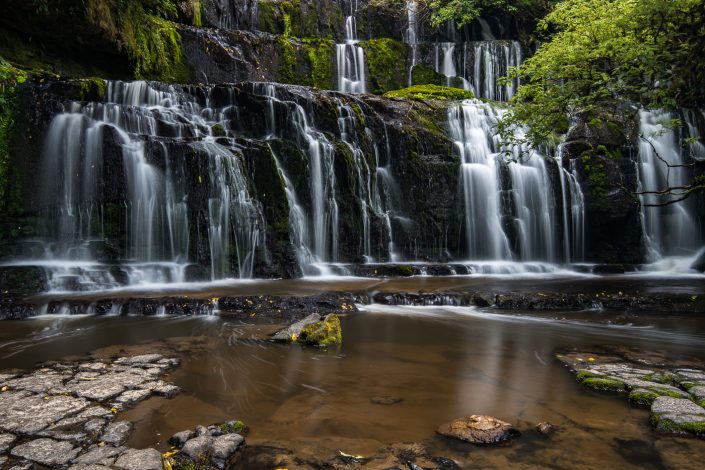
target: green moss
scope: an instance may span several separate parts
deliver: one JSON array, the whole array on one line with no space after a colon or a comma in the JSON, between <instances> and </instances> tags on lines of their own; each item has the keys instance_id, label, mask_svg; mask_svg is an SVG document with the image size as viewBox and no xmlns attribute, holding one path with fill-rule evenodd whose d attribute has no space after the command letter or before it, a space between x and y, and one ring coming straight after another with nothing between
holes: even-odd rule
<instances>
[{"instance_id":1,"label":"green moss","mask_svg":"<svg viewBox=\"0 0 705 470\"><path fill-rule=\"evenodd\" d=\"M657 397L662 396L651 390L635 390L629 393L629 401L633 404L643 406L650 406Z\"/></svg>"},{"instance_id":2,"label":"green moss","mask_svg":"<svg viewBox=\"0 0 705 470\"><path fill-rule=\"evenodd\" d=\"M621 392L626 390L625 384L622 381L611 378L603 378L591 377L582 381L582 384L586 386L597 390L608 391L617 391Z\"/></svg>"},{"instance_id":3,"label":"green moss","mask_svg":"<svg viewBox=\"0 0 705 470\"><path fill-rule=\"evenodd\" d=\"M202 18L202 7L201 0L192 0L193 16L193 25L199 27L203 27Z\"/></svg>"},{"instance_id":4,"label":"green moss","mask_svg":"<svg viewBox=\"0 0 705 470\"><path fill-rule=\"evenodd\" d=\"M297 83L296 64L297 63L296 50L294 46L290 40L283 36L277 37L280 53L280 63L278 77L279 81L283 83L289 83L293 84Z\"/></svg>"},{"instance_id":5,"label":"green moss","mask_svg":"<svg viewBox=\"0 0 705 470\"><path fill-rule=\"evenodd\" d=\"M417 64L412 69L411 75L412 85L419 85L432 84L441 86L446 84L447 81L445 76L437 72L433 69L422 64Z\"/></svg>"},{"instance_id":6,"label":"green moss","mask_svg":"<svg viewBox=\"0 0 705 470\"><path fill-rule=\"evenodd\" d=\"M705 421L700 421L680 423L676 423L668 419L664 419L659 415L652 415L650 419L653 425L658 429L672 433L679 434L694 434L700 436L705 435Z\"/></svg>"},{"instance_id":7,"label":"green moss","mask_svg":"<svg viewBox=\"0 0 705 470\"><path fill-rule=\"evenodd\" d=\"M609 211L611 207L608 197L609 187L605 162L590 151L586 151L581 155L580 160L588 176L587 180L587 184L593 207L603 211Z\"/></svg>"},{"instance_id":8,"label":"green moss","mask_svg":"<svg viewBox=\"0 0 705 470\"><path fill-rule=\"evenodd\" d=\"M80 80L80 101L99 101L105 97L107 93L107 85L106 81L100 78L89 78Z\"/></svg>"},{"instance_id":9,"label":"green moss","mask_svg":"<svg viewBox=\"0 0 705 470\"><path fill-rule=\"evenodd\" d=\"M24 71L17 69L0 57L0 216L4 217L11 203L8 199L9 191L8 185L11 155L13 146L12 144L17 130L16 125L18 109L18 100L17 95L19 86L27 80L28 76Z\"/></svg>"},{"instance_id":10,"label":"green moss","mask_svg":"<svg viewBox=\"0 0 705 470\"><path fill-rule=\"evenodd\" d=\"M339 317L335 314L330 314L321 321L307 326L302 330L297 341L306 344L320 347L324 347L333 344L338 344L342 343L342 335Z\"/></svg>"},{"instance_id":11,"label":"green moss","mask_svg":"<svg viewBox=\"0 0 705 470\"><path fill-rule=\"evenodd\" d=\"M227 136L227 132L225 128L220 124L214 124L211 128L211 132L214 137L223 137Z\"/></svg>"},{"instance_id":12,"label":"green moss","mask_svg":"<svg viewBox=\"0 0 705 470\"><path fill-rule=\"evenodd\" d=\"M582 381L588 378L589 378L598 377L596 378L604 377L604 375L597 374L592 371L585 369L582 370L578 370L576 373L576 378L577 376L578 380Z\"/></svg>"},{"instance_id":13,"label":"green moss","mask_svg":"<svg viewBox=\"0 0 705 470\"><path fill-rule=\"evenodd\" d=\"M240 420L235 420L237 421L233 421L221 424L218 428L225 433L242 433L246 429L246 425Z\"/></svg>"},{"instance_id":14,"label":"green moss","mask_svg":"<svg viewBox=\"0 0 705 470\"><path fill-rule=\"evenodd\" d=\"M399 41L388 38L382 38L359 42L364 51L368 71L367 80L368 90L373 93L378 94L383 94L391 90L399 89L407 84L407 74L406 61L408 54L408 45Z\"/></svg>"},{"instance_id":15,"label":"green moss","mask_svg":"<svg viewBox=\"0 0 705 470\"><path fill-rule=\"evenodd\" d=\"M334 72L333 68L335 49L335 45L331 39L315 38L304 38L301 41L310 70L310 73L301 81L305 84L322 89L331 89Z\"/></svg>"},{"instance_id":16,"label":"green moss","mask_svg":"<svg viewBox=\"0 0 705 470\"><path fill-rule=\"evenodd\" d=\"M450 100L455 100L472 99L474 96L472 91L448 87L429 84L430 85L416 85L402 89L390 91L384 94L385 97L395 97L404 98L425 99Z\"/></svg>"},{"instance_id":17,"label":"green moss","mask_svg":"<svg viewBox=\"0 0 705 470\"><path fill-rule=\"evenodd\" d=\"M279 11L275 2L264 0L260 0L258 4L258 29L262 31L269 32L275 34L283 34L284 28L283 21L280 21Z\"/></svg>"}]
</instances>

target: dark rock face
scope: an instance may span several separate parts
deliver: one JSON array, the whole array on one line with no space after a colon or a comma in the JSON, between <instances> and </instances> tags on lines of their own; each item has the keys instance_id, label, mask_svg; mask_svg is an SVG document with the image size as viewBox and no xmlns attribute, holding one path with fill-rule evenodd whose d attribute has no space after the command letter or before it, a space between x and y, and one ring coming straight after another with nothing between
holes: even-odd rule
<instances>
[{"instance_id":1,"label":"dark rock face","mask_svg":"<svg viewBox=\"0 0 705 470\"><path fill-rule=\"evenodd\" d=\"M510 424L492 417L480 415L472 415L465 418L460 418L439 426L437 432L443 436L450 437L476 444L495 444L519 436L519 431Z\"/></svg>"},{"instance_id":2,"label":"dark rock face","mask_svg":"<svg viewBox=\"0 0 705 470\"><path fill-rule=\"evenodd\" d=\"M637 168L631 157L634 151L631 145L633 139L635 123L633 119L621 118L622 122L618 124L582 120L574 126L568 134L564 148L567 158L567 164L573 164L585 196L586 212L585 229L586 259L605 263L639 263L645 260L643 233L642 234L639 200L631 194L637 191Z\"/></svg>"}]
</instances>

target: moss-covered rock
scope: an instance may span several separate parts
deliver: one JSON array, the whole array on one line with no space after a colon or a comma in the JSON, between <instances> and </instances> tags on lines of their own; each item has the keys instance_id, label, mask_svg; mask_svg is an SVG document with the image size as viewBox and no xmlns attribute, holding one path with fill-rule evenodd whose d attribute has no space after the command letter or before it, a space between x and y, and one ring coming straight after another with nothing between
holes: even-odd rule
<instances>
[{"instance_id":1,"label":"moss-covered rock","mask_svg":"<svg viewBox=\"0 0 705 470\"><path fill-rule=\"evenodd\" d=\"M371 93L382 94L391 90L399 89L407 84L407 70L406 63L408 55L408 44L388 38L380 38L360 42L360 45L364 51L368 72L367 79L368 89Z\"/></svg>"},{"instance_id":2,"label":"moss-covered rock","mask_svg":"<svg viewBox=\"0 0 705 470\"><path fill-rule=\"evenodd\" d=\"M335 314L329 314L320 321L306 326L302 329L298 341L304 344L320 347L325 347L334 344L338 344L342 343L342 332L339 317Z\"/></svg>"},{"instance_id":3,"label":"moss-covered rock","mask_svg":"<svg viewBox=\"0 0 705 470\"><path fill-rule=\"evenodd\" d=\"M651 407L651 414L650 419L653 426L660 431L675 434L693 434L699 436L705 436L705 409L689 400L662 396L655 399Z\"/></svg>"},{"instance_id":4,"label":"moss-covered rock","mask_svg":"<svg viewBox=\"0 0 705 470\"><path fill-rule=\"evenodd\" d=\"M423 64L416 64L411 71L411 85L423 85L430 84L442 86L446 84L447 80L445 76L435 71L434 69Z\"/></svg>"},{"instance_id":5,"label":"moss-covered rock","mask_svg":"<svg viewBox=\"0 0 705 470\"><path fill-rule=\"evenodd\" d=\"M412 98L417 99L457 100L470 99L474 98L472 91L449 87L430 84L424 85L417 85L397 90L390 91L384 94L385 97Z\"/></svg>"},{"instance_id":6,"label":"moss-covered rock","mask_svg":"<svg viewBox=\"0 0 705 470\"><path fill-rule=\"evenodd\" d=\"M592 388L596 390L621 392L626 391L625 383L621 380L615 378L609 377L589 377L582 381L582 384L587 387Z\"/></svg>"}]
</instances>

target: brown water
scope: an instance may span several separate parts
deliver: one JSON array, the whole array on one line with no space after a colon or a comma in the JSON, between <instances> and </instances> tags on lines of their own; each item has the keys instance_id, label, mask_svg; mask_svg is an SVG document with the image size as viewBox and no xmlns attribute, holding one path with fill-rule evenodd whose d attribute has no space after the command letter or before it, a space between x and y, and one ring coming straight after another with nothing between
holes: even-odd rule
<instances>
[{"instance_id":1,"label":"brown water","mask_svg":"<svg viewBox=\"0 0 705 470\"><path fill-rule=\"evenodd\" d=\"M694 356L705 359L705 317L650 314L626 315L588 312L551 315L557 318L498 314L473 308L367 306L365 311L342 318L344 343L338 350L325 351L247 340L257 328L215 317L185 318L153 317L46 317L16 322L3 322L0 331L0 367L28 366L36 362L116 344L131 344L170 337L195 336L208 338L206 350L190 353L169 378L185 390L173 399L151 399L121 415L136 423L129 446L162 446L172 432L238 417L250 425L249 444L276 442L300 452L324 456L340 450L350 454L370 455L385 443L408 441L427 443L438 454L456 459L466 467L517 468L678 468L705 459L705 441L661 436L649 429L647 410L633 408L621 397L581 389L570 372L553 357L556 350L568 347L612 344L664 351L673 357ZM466 414L488 414L513 423L525 432L521 438L506 446L487 448L456 444L435 435L437 425ZM551 421L563 430L546 440L532 429L540 421ZM403 402L389 406L373 404L369 398L386 395L402 398Z\"/></svg>"}]
</instances>

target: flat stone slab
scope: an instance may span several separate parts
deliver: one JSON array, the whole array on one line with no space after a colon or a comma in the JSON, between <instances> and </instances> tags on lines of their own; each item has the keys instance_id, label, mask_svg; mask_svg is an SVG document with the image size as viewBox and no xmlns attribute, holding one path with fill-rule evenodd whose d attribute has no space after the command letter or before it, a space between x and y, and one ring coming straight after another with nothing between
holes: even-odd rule
<instances>
[{"instance_id":1,"label":"flat stone slab","mask_svg":"<svg viewBox=\"0 0 705 470\"><path fill-rule=\"evenodd\" d=\"M115 400L116 402L127 406L131 406L136 404L150 397L152 393L149 389L137 389L135 390L129 390L124 392L118 396Z\"/></svg>"},{"instance_id":2,"label":"flat stone slab","mask_svg":"<svg viewBox=\"0 0 705 470\"><path fill-rule=\"evenodd\" d=\"M687 399L676 398L663 396L655 399L651 407L651 421L657 429L666 432L678 434L686 434L705 435L705 408L702 407Z\"/></svg>"},{"instance_id":3,"label":"flat stone slab","mask_svg":"<svg viewBox=\"0 0 705 470\"><path fill-rule=\"evenodd\" d=\"M108 425L105 429L103 434L101 435L100 440L108 444L116 446L122 445L128 438L132 430L133 426L131 422L127 421L119 421Z\"/></svg>"},{"instance_id":4,"label":"flat stone slab","mask_svg":"<svg viewBox=\"0 0 705 470\"><path fill-rule=\"evenodd\" d=\"M122 393L126 388L119 382L110 379L105 376L104 377L91 381L79 381L69 384L68 387L71 391L80 397L86 398L95 401L103 402L115 397Z\"/></svg>"},{"instance_id":5,"label":"flat stone slab","mask_svg":"<svg viewBox=\"0 0 705 470\"><path fill-rule=\"evenodd\" d=\"M115 364L129 365L146 364L155 363L165 358L160 354L146 354L142 355L127 357L122 357L115 360Z\"/></svg>"},{"instance_id":6,"label":"flat stone slab","mask_svg":"<svg viewBox=\"0 0 705 470\"><path fill-rule=\"evenodd\" d=\"M128 450L127 448L120 446L121 447L105 446L100 446L94 448L91 450L75 459L76 463L87 465L88 464L95 464L109 466L113 464L117 458Z\"/></svg>"},{"instance_id":7,"label":"flat stone slab","mask_svg":"<svg viewBox=\"0 0 705 470\"><path fill-rule=\"evenodd\" d=\"M17 440L16 436L11 434L0 434L0 454L5 454L13 443Z\"/></svg>"},{"instance_id":8,"label":"flat stone slab","mask_svg":"<svg viewBox=\"0 0 705 470\"><path fill-rule=\"evenodd\" d=\"M160 452L155 449L148 449L138 450L132 449L128 450L117 459L113 466L115 469L122 470L162 470L162 456Z\"/></svg>"},{"instance_id":9,"label":"flat stone slab","mask_svg":"<svg viewBox=\"0 0 705 470\"><path fill-rule=\"evenodd\" d=\"M74 447L71 443L64 441L59 441L48 438L40 438L17 446L12 449L11 454L16 457L23 458L47 466L53 466L66 465L79 453L79 449Z\"/></svg>"},{"instance_id":10,"label":"flat stone slab","mask_svg":"<svg viewBox=\"0 0 705 470\"><path fill-rule=\"evenodd\" d=\"M489 416L479 415L472 415L467 417L459 418L438 427L437 432L442 435L477 444L493 444L508 440L519 435L519 431L515 428L511 424Z\"/></svg>"},{"instance_id":11,"label":"flat stone slab","mask_svg":"<svg viewBox=\"0 0 705 470\"><path fill-rule=\"evenodd\" d=\"M48 369L43 369L26 376L13 379L6 382L6 385L12 390L25 390L37 393L61 393L67 391L63 383L72 378L72 375L64 374Z\"/></svg>"},{"instance_id":12,"label":"flat stone slab","mask_svg":"<svg viewBox=\"0 0 705 470\"><path fill-rule=\"evenodd\" d=\"M66 417L81 412L90 405L86 399L67 396L53 396L46 399L38 395L17 395L11 396L7 392L0 401L0 430L24 434L33 434Z\"/></svg>"}]
</instances>

